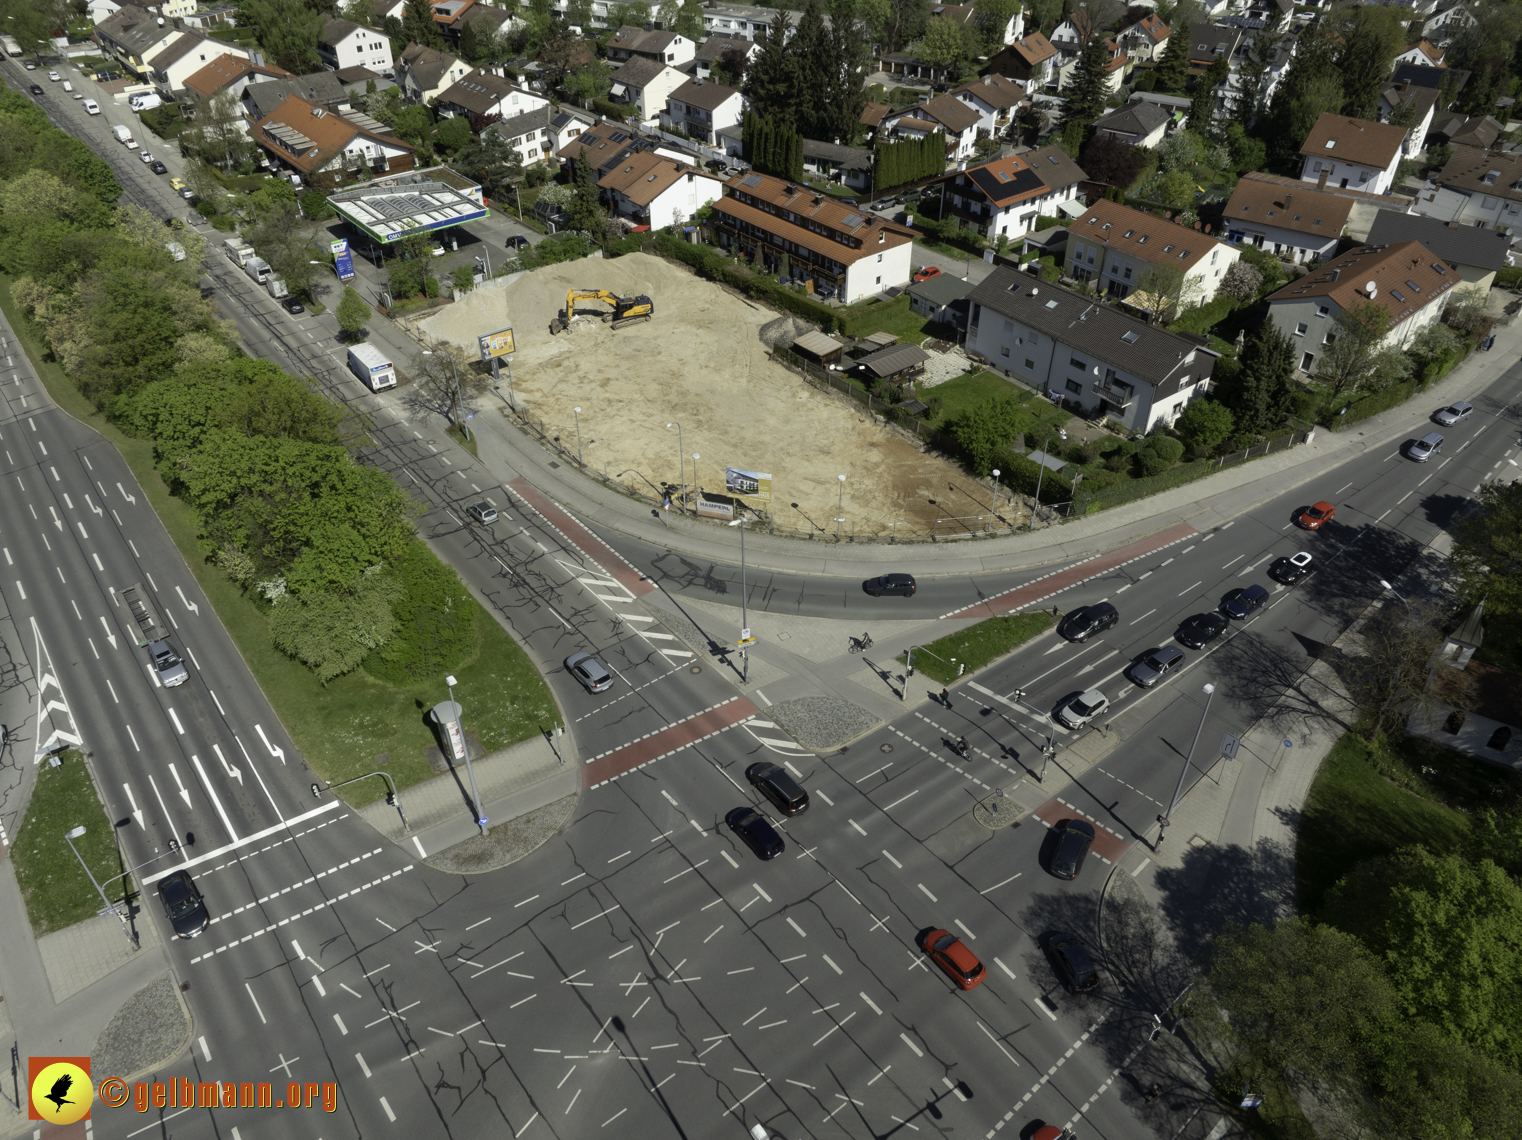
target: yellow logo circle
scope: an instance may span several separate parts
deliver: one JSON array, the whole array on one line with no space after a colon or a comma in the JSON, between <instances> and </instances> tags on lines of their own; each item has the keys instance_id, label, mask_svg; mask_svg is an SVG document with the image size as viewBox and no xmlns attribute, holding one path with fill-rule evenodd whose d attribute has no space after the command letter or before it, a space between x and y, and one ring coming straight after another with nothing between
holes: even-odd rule
<instances>
[{"instance_id":1,"label":"yellow logo circle","mask_svg":"<svg viewBox=\"0 0 1522 1140\"><path fill-rule=\"evenodd\" d=\"M93 1104L94 1092L90 1078L78 1065L67 1062L55 1062L42 1069L33 1083L31 1090L32 1104L40 1116L49 1123L64 1125L75 1123L85 1117Z\"/></svg>"}]
</instances>

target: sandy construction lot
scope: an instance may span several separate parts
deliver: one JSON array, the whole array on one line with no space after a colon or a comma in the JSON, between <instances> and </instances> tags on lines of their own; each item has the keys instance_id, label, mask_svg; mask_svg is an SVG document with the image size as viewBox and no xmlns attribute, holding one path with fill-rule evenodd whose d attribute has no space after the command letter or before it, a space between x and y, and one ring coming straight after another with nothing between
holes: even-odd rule
<instances>
[{"instance_id":1,"label":"sandy construction lot","mask_svg":"<svg viewBox=\"0 0 1522 1140\"><path fill-rule=\"evenodd\" d=\"M513 362L516 397L545 424L546 433L574 446L576 431L572 408L578 407L585 463L648 495L650 484L678 483L678 432L665 424L680 421L687 485L693 485L693 453L698 453L696 484L722 494L725 465L773 474L773 509L779 528L808 529L791 504L833 534L839 475L846 475L843 513L846 533L887 533L894 521L928 527L933 518L975 514L987 491L960 470L874 421L863 408L816 389L768 359L757 330L777 316L654 256L635 254L612 260L588 259L523 274L510 284L485 286L420 323L423 333L455 343L475 357L477 335L512 325L518 350ZM654 319L616 330L596 319L582 320L569 332L551 337L548 324L563 309L568 288L605 288L621 295L648 293L655 305Z\"/></svg>"}]
</instances>

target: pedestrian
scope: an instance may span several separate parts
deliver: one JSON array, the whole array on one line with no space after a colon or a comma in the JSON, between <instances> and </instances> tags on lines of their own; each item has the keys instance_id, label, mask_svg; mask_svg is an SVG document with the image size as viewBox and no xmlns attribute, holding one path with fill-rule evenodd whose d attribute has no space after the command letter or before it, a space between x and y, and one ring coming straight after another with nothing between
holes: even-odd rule
<instances>
[{"instance_id":1,"label":"pedestrian","mask_svg":"<svg viewBox=\"0 0 1522 1140\"><path fill-rule=\"evenodd\" d=\"M1161 1096L1162 1092L1159 1084L1153 1083L1146 1092L1145 1097L1146 1103L1151 1104Z\"/></svg>"},{"instance_id":2,"label":"pedestrian","mask_svg":"<svg viewBox=\"0 0 1522 1140\"><path fill-rule=\"evenodd\" d=\"M949 692L944 686L939 696L939 701L944 708L949 709L952 707L949 697Z\"/></svg>"},{"instance_id":3,"label":"pedestrian","mask_svg":"<svg viewBox=\"0 0 1522 1140\"><path fill-rule=\"evenodd\" d=\"M664 497L663 504L663 509L668 512L671 508L671 498L669 494Z\"/></svg>"}]
</instances>

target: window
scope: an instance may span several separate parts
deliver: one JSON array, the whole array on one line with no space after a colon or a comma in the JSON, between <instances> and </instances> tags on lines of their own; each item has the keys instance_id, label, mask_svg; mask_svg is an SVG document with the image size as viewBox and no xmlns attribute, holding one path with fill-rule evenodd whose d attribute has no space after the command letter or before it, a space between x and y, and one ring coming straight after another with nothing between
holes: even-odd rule
<instances>
[{"instance_id":1,"label":"window","mask_svg":"<svg viewBox=\"0 0 1522 1140\"><path fill-rule=\"evenodd\" d=\"M1034 360L1029 359L1025 359L1024 365L1027 370L1034 370L1035 366Z\"/></svg>"},{"instance_id":2,"label":"window","mask_svg":"<svg viewBox=\"0 0 1522 1140\"><path fill-rule=\"evenodd\" d=\"M1391 294L1396 300L1404 303L1406 299L1404 295L1397 289L1391 289Z\"/></svg>"},{"instance_id":3,"label":"window","mask_svg":"<svg viewBox=\"0 0 1522 1140\"><path fill-rule=\"evenodd\" d=\"M1322 169L1322 164L1320 160L1314 160L1312 163L1311 173L1319 173Z\"/></svg>"},{"instance_id":4,"label":"window","mask_svg":"<svg viewBox=\"0 0 1522 1140\"><path fill-rule=\"evenodd\" d=\"M1072 380L1066 380L1065 387L1067 391L1074 394L1081 394L1083 390L1081 384Z\"/></svg>"},{"instance_id":5,"label":"window","mask_svg":"<svg viewBox=\"0 0 1522 1140\"><path fill-rule=\"evenodd\" d=\"M1139 332L1135 330L1129 330L1121 338L1123 342L1129 345L1135 344L1140 338Z\"/></svg>"},{"instance_id":6,"label":"window","mask_svg":"<svg viewBox=\"0 0 1522 1140\"><path fill-rule=\"evenodd\" d=\"M1087 366L1085 362L1073 356L1070 360L1070 365L1081 372L1087 372Z\"/></svg>"},{"instance_id":7,"label":"window","mask_svg":"<svg viewBox=\"0 0 1522 1140\"><path fill-rule=\"evenodd\" d=\"M1487 210L1494 209L1498 204L1498 199L1484 195L1482 198L1482 208Z\"/></svg>"},{"instance_id":8,"label":"window","mask_svg":"<svg viewBox=\"0 0 1522 1140\"><path fill-rule=\"evenodd\" d=\"M1130 229L1124 233L1123 238L1128 239L1132 237L1135 233L1134 229Z\"/></svg>"},{"instance_id":9,"label":"window","mask_svg":"<svg viewBox=\"0 0 1522 1140\"><path fill-rule=\"evenodd\" d=\"M1294 335L1302 337L1307 333L1308 327L1307 323L1302 322L1297 324Z\"/></svg>"},{"instance_id":10,"label":"window","mask_svg":"<svg viewBox=\"0 0 1522 1140\"><path fill-rule=\"evenodd\" d=\"M1323 318L1328 316L1330 311L1328 305L1318 305L1317 316Z\"/></svg>"},{"instance_id":11,"label":"window","mask_svg":"<svg viewBox=\"0 0 1522 1140\"><path fill-rule=\"evenodd\" d=\"M877 262L881 263L883 259L883 254L879 253L876 258Z\"/></svg>"},{"instance_id":12,"label":"window","mask_svg":"<svg viewBox=\"0 0 1522 1140\"><path fill-rule=\"evenodd\" d=\"M1001 346L1000 351L1001 357L1008 358L1010 354L1010 349L1006 346Z\"/></svg>"},{"instance_id":13,"label":"window","mask_svg":"<svg viewBox=\"0 0 1522 1140\"><path fill-rule=\"evenodd\" d=\"M1420 287L1413 281L1408 279L1405 283L1407 287L1411 289L1413 293L1420 293Z\"/></svg>"},{"instance_id":14,"label":"window","mask_svg":"<svg viewBox=\"0 0 1522 1140\"><path fill-rule=\"evenodd\" d=\"M1124 280L1130 280L1132 275L1132 267L1128 265L1124 270Z\"/></svg>"},{"instance_id":15,"label":"window","mask_svg":"<svg viewBox=\"0 0 1522 1140\"><path fill-rule=\"evenodd\" d=\"M1003 332L1007 334L1013 333L1014 329L1014 323L1006 318L1003 322Z\"/></svg>"},{"instance_id":16,"label":"window","mask_svg":"<svg viewBox=\"0 0 1522 1140\"><path fill-rule=\"evenodd\" d=\"M1369 181L1369 172L1365 170L1366 171L1360 171L1359 179L1360 183L1365 183Z\"/></svg>"},{"instance_id":17,"label":"window","mask_svg":"<svg viewBox=\"0 0 1522 1140\"><path fill-rule=\"evenodd\" d=\"M1300 363L1300 370L1308 374L1311 372L1315 357L1314 353L1305 352Z\"/></svg>"},{"instance_id":18,"label":"window","mask_svg":"<svg viewBox=\"0 0 1522 1140\"><path fill-rule=\"evenodd\" d=\"M1166 254L1172 251L1176 247L1170 243L1163 247L1162 253Z\"/></svg>"},{"instance_id":19,"label":"window","mask_svg":"<svg viewBox=\"0 0 1522 1140\"><path fill-rule=\"evenodd\" d=\"M1334 330L1329 330L1325 335L1323 341L1323 345L1329 345L1335 342L1337 338L1337 332Z\"/></svg>"}]
</instances>

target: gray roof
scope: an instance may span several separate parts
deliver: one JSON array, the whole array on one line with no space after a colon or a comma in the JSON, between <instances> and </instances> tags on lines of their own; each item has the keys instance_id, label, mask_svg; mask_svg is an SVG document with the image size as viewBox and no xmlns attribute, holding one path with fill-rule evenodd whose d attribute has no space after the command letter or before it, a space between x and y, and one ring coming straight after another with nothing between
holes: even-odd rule
<instances>
[{"instance_id":1,"label":"gray roof","mask_svg":"<svg viewBox=\"0 0 1522 1140\"><path fill-rule=\"evenodd\" d=\"M509 140L520 137L530 132L549 129L553 115L552 107L546 106L535 110L492 123L488 128Z\"/></svg>"},{"instance_id":2,"label":"gray roof","mask_svg":"<svg viewBox=\"0 0 1522 1140\"><path fill-rule=\"evenodd\" d=\"M894 375L913 367L921 365L929 359L928 354L915 345L894 345L875 352L859 361L858 365L871 371L880 377Z\"/></svg>"},{"instance_id":3,"label":"gray roof","mask_svg":"<svg viewBox=\"0 0 1522 1140\"><path fill-rule=\"evenodd\" d=\"M400 62L406 67L414 82L419 88L426 91L435 87L453 65L461 61L456 56L417 44L410 44L403 52Z\"/></svg>"},{"instance_id":4,"label":"gray roof","mask_svg":"<svg viewBox=\"0 0 1522 1140\"><path fill-rule=\"evenodd\" d=\"M834 355L842 352L845 346L839 341L818 330L812 330L793 341L793 347L802 349L818 357L824 357Z\"/></svg>"},{"instance_id":5,"label":"gray roof","mask_svg":"<svg viewBox=\"0 0 1522 1140\"><path fill-rule=\"evenodd\" d=\"M668 65L660 61L636 55L612 73L612 81L615 86L621 85L627 88L642 89L653 81Z\"/></svg>"},{"instance_id":6,"label":"gray roof","mask_svg":"<svg viewBox=\"0 0 1522 1140\"><path fill-rule=\"evenodd\" d=\"M128 6L112 14L96 26L97 33L119 44L133 54L141 57L144 51L149 49L177 31L168 21L162 27L157 24L157 17L141 8Z\"/></svg>"},{"instance_id":7,"label":"gray roof","mask_svg":"<svg viewBox=\"0 0 1522 1140\"><path fill-rule=\"evenodd\" d=\"M695 78L688 80L672 91L670 98L704 110L713 111L740 92L736 89L714 82Z\"/></svg>"},{"instance_id":8,"label":"gray roof","mask_svg":"<svg viewBox=\"0 0 1522 1140\"><path fill-rule=\"evenodd\" d=\"M328 20L318 37L318 43L330 46L337 44L357 30L369 30L354 22L340 17L336 17Z\"/></svg>"},{"instance_id":9,"label":"gray roof","mask_svg":"<svg viewBox=\"0 0 1522 1140\"><path fill-rule=\"evenodd\" d=\"M242 49L219 40L214 40L200 31L189 31L169 46L145 61L150 68L161 72L203 44L209 42L214 45L213 58L226 54L235 54Z\"/></svg>"},{"instance_id":10,"label":"gray roof","mask_svg":"<svg viewBox=\"0 0 1522 1140\"><path fill-rule=\"evenodd\" d=\"M1054 190L1060 190L1089 178L1085 171L1058 146L1050 145L1027 153L1022 156L1039 175L1042 182Z\"/></svg>"},{"instance_id":11,"label":"gray roof","mask_svg":"<svg viewBox=\"0 0 1522 1140\"><path fill-rule=\"evenodd\" d=\"M1136 102L1121 107L1097 120L1094 124L1095 130L1107 130L1144 137L1173 118L1171 113L1155 103L1145 102Z\"/></svg>"},{"instance_id":12,"label":"gray roof","mask_svg":"<svg viewBox=\"0 0 1522 1140\"><path fill-rule=\"evenodd\" d=\"M802 142L802 153L805 158L825 159L852 169L868 169L872 163L872 152L865 148L857 148L832 144L805 138ZM737 127L733 131L726 129L719 133L733 137L742 137L741 131Z\"/></svg>"},{"instance_id":13,"label":"gray roof","mask_svg":"<svg viewBox=\"0 0 1522 1140\"><path fill-rule=\"evenodd\" d=\"M950 273L943 272L922 282L912 283L906 290L913 296L917 296L938 306L943 306L967 298L973 287L969 282Z\"/></svg>"},{"instance_id":14,"label":"gray roof","mask_svg":"<svg viewBox=\"0 0 1522 1140\"><path fill-rule=\"evenodd\" d=\"M696 49L695 60L711 63L715 61L727 51L733 49L749 54L755 46L755 42L735 33L726 34L721 32L709 36Z\"/></svg>"},{"instance_id":15,"label":"gray roof","mask_svg":"<svg viewBox=\"0 0 1522 1140\"><path fill-rule=\"evenodd\" d=\"M263 114L271 113L289 94L319 105L351 103L352 96L334 71L319 71L305 75L275 79L248 85L243 97Z\"/></svg>"},{"instance_id":16,"label":"gray roof","mask_svg":"<svg viewBox=\"0 0 1522 1140\"><path fill-rule=\"evenodd\" d=\"M1081 349L1095 359L1129 373L1153 385L1158 397L1177 392L1181 376L1188 374L1192 383L1210 374L1216 355L1203 348L1199 340L1164 330L1061 287L1041 283L1002 265L975 287L970 294L972 302ZM1192 351L1199 354L1192 363L1184 364ZM1130 344L1122 338L1136 333Z\"/></svg>"},{"instance_id":17,"label":"gray roof","mask_svg":"<svg viewBox=\"0 0 1522 1140\"><path fill-rule=\"evenodd\" d=\"M1439 259L1455 266L1469 266L1484 270L1499 270L1505 266L1505 256L1509 248L1509 236L1487 229L1446 223L1436 218L1401 213L1390 210L1379 210L1366 239L1370 245L1393 244L1413 240L1419 241Z\"/></svg>"}]
</instances>

